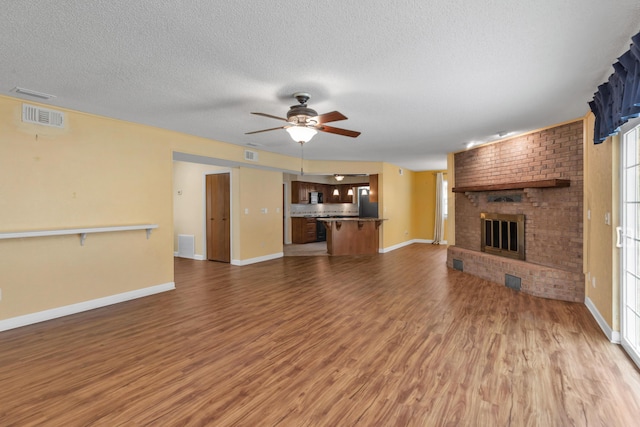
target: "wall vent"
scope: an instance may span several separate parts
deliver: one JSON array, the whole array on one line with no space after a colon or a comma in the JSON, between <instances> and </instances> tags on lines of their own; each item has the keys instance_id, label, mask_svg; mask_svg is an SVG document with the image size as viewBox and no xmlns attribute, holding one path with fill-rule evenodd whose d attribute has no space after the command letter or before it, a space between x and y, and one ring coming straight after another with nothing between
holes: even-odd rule
<instances>
[{"instance_id":1,"label":"wall vent","mask_svg":"<svg viewBox=\"0 0 640 427\"><path fill-rule=\"evenodd\" d=\"M250 150L244 150L244 158L245 160L257 162L258 160L258 152L257 152Z\"/></svg>"},{"instance_id":2,"label":"wall vent","mask_svg":"<svg viewBox=\"0 0 640 427\"><path fill-rule=\"evenodd\" d=\"M453 259L453 269L460 271L463 271L463 261L458 259Z\"/></svg>"},{"instance_id":3,"label":"wall vent","mask_svg":"<svg viewBox=\"0 0 640 427\"><path fill-rule=\"evenodd\" d=\"M518 291L522 290L521 289L521 278L513 275L505 274L505 286L509 288Z\"/></svg>"},{"instance_id":4,"label":"wall vent","mask_svg":"<svg viewBox=\"0 0 640 427\"><path fill-rule=\"evenodd\" d=\"M195 256L195 239L194 235L186 235L178 234L178 257L189 258L193 259Z\"/></svg>"},{"instance_id":5,"label":"wall vent","mask_svg":"<svg viewBox=\"0 0 640 427\"><path fill-rule=\"evenodd\" d=\"M64 112L53 110L35 106L27 104L23 104L22 113L22 121L28 123L33 123L46 126L50 126L60 128L64 128Z\"/></svg>"}]
</instances>

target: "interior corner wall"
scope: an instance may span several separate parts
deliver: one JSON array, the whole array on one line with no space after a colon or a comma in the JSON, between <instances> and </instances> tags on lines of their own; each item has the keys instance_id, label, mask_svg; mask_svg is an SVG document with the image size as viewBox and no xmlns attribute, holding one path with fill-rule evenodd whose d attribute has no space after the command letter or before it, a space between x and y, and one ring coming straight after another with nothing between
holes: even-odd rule
<instances>
[{"instance_id":1,"label":"interior corner wall","mask_svg":"<svg viewBox=\"0 0 640 427\"><path fill-rule=\"evenodd\" d=\"M423 171L414 173L412 193L413 206L412 213L412 238L420 240L433 240L434 236L435 216L435 211L437 184L436 173L445 171ZM447 240L446 221L445 219L445 233L444 240ZM447 179L447 174L444 178Z\"/></svg>"},{"instance_id":2,"label":"interior corner wall","mask_svg":"<svg viewBox=\"0 0 640 427\"><path fill-rule=\"evenodd\" d=\"M171 173L172 163L168 132L157 129L57 108L65 113L65 127L61 129L26 123L21 121L22 100L0 96L0 230L6 232L145 224L158 224L147 240L145 230L89 234L81 247L79 235L6 239L0 240L0 286L2 293L0 304L0 321L160 285L172 284L173 280Z\"/></svg>"},{"instance_id":3,"label":"interior corner wall","mask_svg":"<svg viewBox=\"0 0 640 427\"><path fill-rule=\"evenodd\" d=\"M584 203L585 215L584 234L585 238L584 251L585 294L613 331L619 331L619 293L617 281L617 250L614 244L614 237L615 228L618 224L618 215L613 213L617 211L619 160L619 136L614 136L599 144L593 144L594 117L591 113L586 117L585 132L585 184ZM606 213L610 213L612 221L611 225L605 224L604 218Z\"/></svg>"},{"instance_id":4,"label":"interior corner wall","mask_svg":"<svg viewBox=\"0 0 640 427\"><path fill-rule=\"evenodd\" d=\"M195 257L202 260L206 255L205 226L205 174L218 173L229 171L229 168L179 161L173 161L173 202L174 230L173 243L174 253L178 251L178 235L193 235L195 242Z\"/></svg>"}]
</instances>

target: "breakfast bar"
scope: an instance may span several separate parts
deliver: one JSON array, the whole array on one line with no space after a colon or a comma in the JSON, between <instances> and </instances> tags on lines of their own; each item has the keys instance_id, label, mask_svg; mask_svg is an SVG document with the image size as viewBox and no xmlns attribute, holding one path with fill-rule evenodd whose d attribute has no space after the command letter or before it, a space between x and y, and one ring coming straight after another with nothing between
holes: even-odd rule
<instances>
[{"instance_id":1,"label":"breakfast bar","mask_svg":"<svg viewBox=\"0 0 640 427\"><path fill-rule=\"evenodd\" d=\"M354 218L346 217L344 218L318 218L324 225L326 229L327 252L331 255L358 255L377 254L379 247L379 228L385 219L375 218Z\"/></svg>"}]
</instances>

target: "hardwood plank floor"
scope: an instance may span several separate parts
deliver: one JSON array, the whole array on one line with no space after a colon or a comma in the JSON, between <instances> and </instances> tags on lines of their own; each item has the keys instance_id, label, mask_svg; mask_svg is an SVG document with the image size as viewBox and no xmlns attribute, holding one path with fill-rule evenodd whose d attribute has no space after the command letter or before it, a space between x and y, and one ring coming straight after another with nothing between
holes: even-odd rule
<instances>
[{"instance_id":1,"label":"hardwood plank floor","mask_svg":"<svg viewBox=\"0 0 640 427\"><path fill-rule=\"evenodd\" d=\"M632 426L640 419L640 374L619 347L608 342L584 305L536 298L445 268L446 247L416 244L383 255L347 257L289 257L243 267L211 262L176 259L176 290L68 317L0 333L0 426L214 425L219 426L500 426Z\"/></svg>"}]
</instances>

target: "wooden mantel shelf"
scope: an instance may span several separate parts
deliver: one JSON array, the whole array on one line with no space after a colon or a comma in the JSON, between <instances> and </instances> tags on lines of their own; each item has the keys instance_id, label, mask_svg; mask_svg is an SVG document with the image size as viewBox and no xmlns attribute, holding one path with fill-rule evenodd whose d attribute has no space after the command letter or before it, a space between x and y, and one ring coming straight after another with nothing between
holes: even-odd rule
<instances>
[{"instance_id":1,"label":"wooden mantel shelf","mask_svg":"<svg viewBox=\"0 0 640 427\"><path fill-rule=\"evenodd\" d=\"M480 185L461 187L456 187L452 188L452 192L456 193L477 192L508 190L513 190L529 188L551 188L570 187L570 180L566 179L549 179L545 180L518 182L499 184Z\"/></svg>"}]
</instances>

